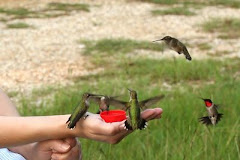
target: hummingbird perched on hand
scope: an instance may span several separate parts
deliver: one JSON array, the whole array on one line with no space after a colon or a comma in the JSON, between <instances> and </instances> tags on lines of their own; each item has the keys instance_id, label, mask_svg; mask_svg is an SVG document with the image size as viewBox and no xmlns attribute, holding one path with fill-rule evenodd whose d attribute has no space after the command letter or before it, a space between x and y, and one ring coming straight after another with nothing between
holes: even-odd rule
<instances>
[{"instance_id":1,"label":"hummingbird perched on hand","mask_svg":"<svg viewBox=\"0 0 240 160\"><path fill-rule=\"evenodd\" d=\"M104 96L100 97L93 97L89 100L95 101L94 102L98 103L99 107L99 111L96 113L99 114L104 111L109 111L109 105L120 106L121 106L121 102L120 104L118 100L115 100L116 97Z\"/></svg>"},{"instance_id":2,"label":"hummingbird perched on hand","mask_svg":"<svg viewBox=\"0 0 240 160\"><path fill-rule=\"evenodd\" d=\"M120 107L124 107L127 112L128 112L129 117L130 118L125 121L125 126L127 130L133 130L138 129L142 130L142 129L146 128L147 124L146 120L142 119L141 116L141 109L145 109L147 107L152 105L157 102L163 98L164 98L164 95L162 95L150 98L139 102L138 100L137 93L136 91L128 89L130 93L130 98L129 102L118 101L117 105Z\"/></svg>"},{"instance_id":3,"label":"hummingbird perched on hand","mask_svg":"<svg viewBox=\"0 0 240 160\"><path fill-rule=\"evenodd\" d=\"M167 46L171 49L175 51L179 54L183 54L182 53L186 56L184 57L190 61L192 60L192 59L185 45L177 39L169 36L166 36L161 39L159 39L152 42L160 41L164 41Z\"/></svg>"},{"instance_id":4,"label":"hummingbird perched on hand","mask_svg":"<svg viewBox=\"0 0 240 160\"><path fill-rule=\"evenodd\" d=\"M67 128L72 129L74 128L76 124L79 120L81 118L84 116L84 120L88 115L85 115L85 114L87 111L89 107L89 99L93 98L91 97L97 97L101 95L97 95L89 93L84 93L82 96L81 102L78 105L74 110L73 112L69 118L66 123L68 123L68 124Z\"/></svg>"},{"instance_id":5,"label":"hummingbird perched on hand","mask_svg":"<svg viewBox=\"0 0 240 160\"><path fill-rule=\"evenodd\" d=\"M199 121L203 123L203 124L210 125L216 125L220 120L223 114L219 113L218 114L217 108L218 110L218 106L215 104L209 99L205 99L201 98L203 101L204 99L205 104L208 114L208 116L203 117L199 118Z\"/></svg>"}]
</instances>

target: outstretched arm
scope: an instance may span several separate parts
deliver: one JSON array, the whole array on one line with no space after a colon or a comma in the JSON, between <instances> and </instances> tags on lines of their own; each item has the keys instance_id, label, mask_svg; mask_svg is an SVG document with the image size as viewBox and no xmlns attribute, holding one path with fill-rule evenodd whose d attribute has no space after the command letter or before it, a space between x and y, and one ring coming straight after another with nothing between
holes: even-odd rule
<instances>
[{"instance_id":1,"label":"outstretched arm","mask_svg":"<svg viewBox=\"0 0 240 160\"><path fill-rule=\"evenodd\" d=\"M12 117L0 116L0 127L4 128L0 133L0 147L14 146L33 142L46 140L53 139L61 139L69 137L79 137L86 138L109 143L116 143L123 137L127 135L128 131L124 130L124 121L120 122L110 123L106 123L101 119L99 115L91 114L89 112L90 116L84 120L85 119L81 119L77 124L75 129L71 130L67 128L65 123L69 116L69 115L44 116L28 117ZM155 118L159 118L161 116L162 110L157 108L155 109L150 109L146 110L142 113L142 117L148 120Z\"/></svg>"},{"instance_id":2,"label":"outstretched arm","mask_svg":"<svg viewBox=\"0 0 240 160\"><path fill-rule=\"evenodd\" d=\"M0 89L0 116L19 116L19 114L15 106L7 95Z\"/></svg>"},{"instance_id":3,"label":"outstretched arm","mask_svg":"<svg viewBox=\"0 0 240 160\"><path fill-rule=\"evenodd\" d=\"M99 115L88 113L91 115L86 119L80 119L77 124L75 129L71 130L67 128L65 123L70 115L43 116L25 117L20 117L15 107L7 96L0 90L0 101L1 99L0 107L3 112L2 115L5 115L0 117L0 127L3 129L0 133L0 147L5 147L14 146L47 140L54 139L62 139L70 137L77 137L86 138L94 140L101 141L109 143L116 143L120 141L125 136L131 132L124 130L124 121L120 122L110 123L106 123L101 119ZM159 107L155 109L149 109L144 111L141 116L147 120L158 118L161 116L162 111ZM5 116L10 114L12 116Z\"/></svg>"}]
</instances>

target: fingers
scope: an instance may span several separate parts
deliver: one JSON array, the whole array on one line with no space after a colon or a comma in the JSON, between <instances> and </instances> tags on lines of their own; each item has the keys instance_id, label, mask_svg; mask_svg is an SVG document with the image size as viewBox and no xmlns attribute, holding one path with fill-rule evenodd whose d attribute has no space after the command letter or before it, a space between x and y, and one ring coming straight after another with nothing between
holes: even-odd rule
<instances>
[{"instance_id":1,"label":"fingers","mask_svg":"<svg viewBox=\"0 0 240 160\"><path fill-rule=\"evenodd\" d=\"M125 131L123 131L119 133L114 136L110 137L110 140L109 138L108 143L113 144L117 144L118 143L125 137L131 133L133 132L131 131L123 130Z\"/></svg>"},{"instance_id":2,"label":"fingers","mask_svg":"<svg viewBox=\"0 0 240 160\"><path fill-rule=\"evenodd\" d=\"M51 157L52 160L58 160L62 159L67 160L81 160L81 148L80 143L75 142L77 143L75 145L69 152L63 153L53 153Z\"/></svg>"},{"instance_id":3,"label":"fingers","mask_svg":"<svg viewBox=\"0 0 240 160\"><path fill-rule=\"evenodd\" d=\"M126 136L132 132L130 131L124 130L120 132L115 134L115 135L108 136L104 135L99 135L93 134L89 135L89 138L93 140L99 141L111 144L115 144L119 142Z\"/></svg>"},{"instance_id":4,"label":"fingers","mask_svg":"<svg viewBox=\"0 0 240 160\"><path fill-rule=\"evenodd\" d=\"M41 142L41 144L39 145L42 145L37 147L43 148L44 151L50 151L59 152L63 153L68 151L72 148L71 147L68 143L63 140L48 140Z\"/></svg>"},{"instance_id":5,"label":"fingers","mask_svg":"<svg viewBox=\"0 0 240 160\"><path fill-rule=\"evenodd\" d=\"M103 121L98 121L100 122L96 122L98 123L94 125L91 125L89 129L90 129L89 132L93 134L95 134L109 136L115 135L115 134L120 132L124 130L124 121L111 123L107 123Z\"/></svg>"},{"instance_id":6,"label":"fingers","mask_svg":"<svg viewBox=\"0 0 240 160\"><path fill-rule=\"evenodd\" d=\"M153 109L148 109L144 110L141 114L141 117L147 121L155 119L157 119L161 118L161 115L163 111L161 108L157 108Z\"/></svg>"},{"instance_id":7,"label":"fingers","mask_svg":"<svg viewBox=\"0 0 240 160\"><path fill-rule=\"evenodd\" d=\"M98 141L106 142L111 144L115 144L122 140L124 137L131 133L131 131L127 131L124 129L125 125L125 120L120 122L108 123L104 122L100 117L99 115L92 115L85 119L81 125L82 128L81 128L84 133L85 136L83 137L90 139ZM161 117L161 115L163 111L161 108L157 108L153 109L148 109L144 111L141 113L141 117L147 121L154 119L162 118Z\"/></svg>"},{"instance_id":8,"label":"fingers","mask_svg":"<svg viewBox=\"0 0 240 160\"><path fill-rule=\"evenodd\" d=\"M76 138L70 137L68 138L63 139L66 143L70 145L71 149L72 148L77 144L77 142Z\"/></svg>"}]
</instances>

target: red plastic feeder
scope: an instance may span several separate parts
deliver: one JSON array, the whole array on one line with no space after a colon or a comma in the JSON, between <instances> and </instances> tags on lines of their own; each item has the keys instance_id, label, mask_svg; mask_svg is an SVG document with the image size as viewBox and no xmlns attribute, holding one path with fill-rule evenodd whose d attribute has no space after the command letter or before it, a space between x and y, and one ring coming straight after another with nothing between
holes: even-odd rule
<instances>
[{"instance_id":1,"label":"red plastic feeder","mask_svg":"<svg viewBox=\"0 0 240 160\"><path fill-rule=\"evenodd\" d=\"M117 122L122 121L126 119L126 112L123 110L113 110L109 111L104 111L100 113L101 118L106 122L108 123L113 122Z\"/></svg>"}]
</instances>

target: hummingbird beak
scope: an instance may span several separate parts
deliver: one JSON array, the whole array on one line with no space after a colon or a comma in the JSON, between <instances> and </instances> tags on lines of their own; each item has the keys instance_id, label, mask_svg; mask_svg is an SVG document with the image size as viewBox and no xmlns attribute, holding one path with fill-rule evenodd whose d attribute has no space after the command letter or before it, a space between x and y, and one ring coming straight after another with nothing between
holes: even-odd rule
<instances>
[{"instance_id":1,"label":"hummingbird beak","mask_svg":"<svg viewBox=\"0 0 240 160\"><path fill-rule=\"evenodd\" d=\"M93 94L89 94L89 96L94 97L99 97L104 95Z\"/></svg>"},{"instance_id":2,"label":"hummingbird beak","mask_svg":"<svg viewBox=\"0 0 240 160\"><path fill-rule=\"evenodd\" d=\"M130 91L131 93L132 90L128 88L127 87L128 91Z\"/></svg>"},{"instance_id":3,"label":"hummingbird beak","mask_svg":"<svg viewBox=\"0 0 240 160\"><path fill-rule=\"evenodd\" d=\"M197 97L200 99L204 100L205 102L205 99L201 97Z\"/></svg>"},{"instance_id":4,"label":"hummingbird beak","mask_svg":"<svg viewBox=\"0 0 240 160\"><path fill-rule=\"evenodd\" d=\"M153 42L155 42L163 40L164 39L160 39L152 41Z\"/></svg>"}]
</instances>

